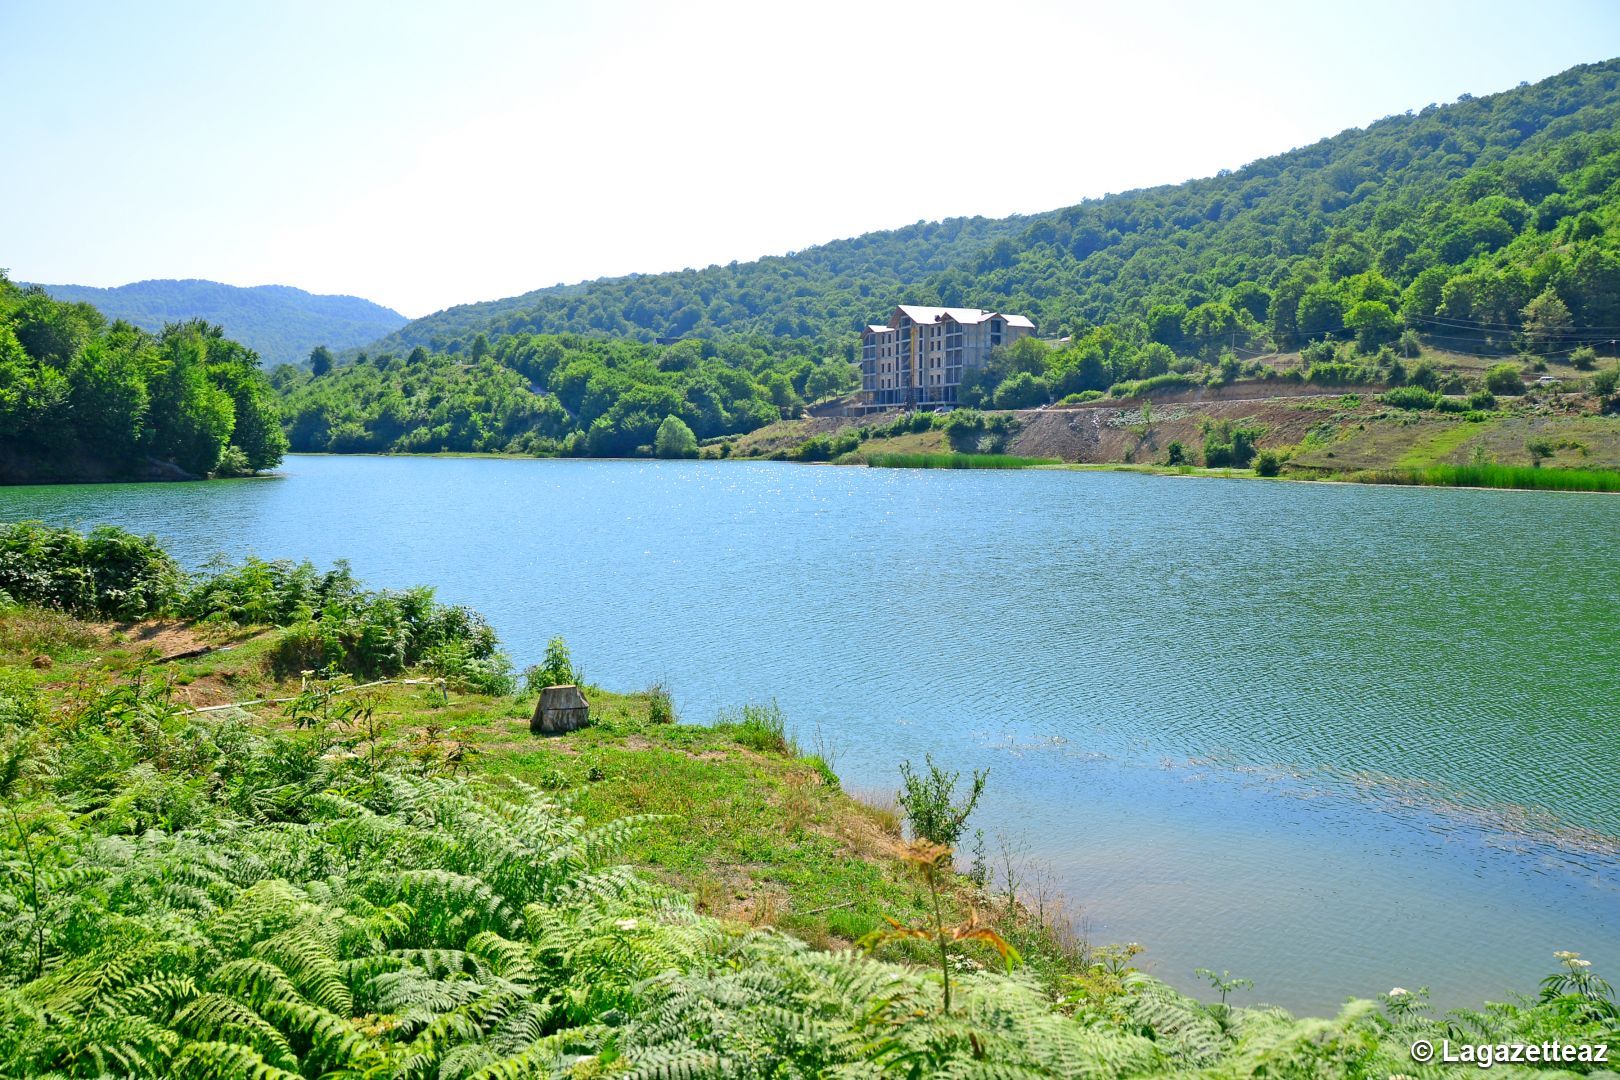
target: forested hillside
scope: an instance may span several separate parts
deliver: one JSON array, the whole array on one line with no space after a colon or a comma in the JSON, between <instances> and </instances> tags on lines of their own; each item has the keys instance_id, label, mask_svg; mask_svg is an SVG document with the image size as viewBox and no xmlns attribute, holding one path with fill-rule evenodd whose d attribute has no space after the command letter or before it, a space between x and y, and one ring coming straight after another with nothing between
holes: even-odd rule
<instances>
[{"instance_id":1,"label":"forested hillside","mask_svg":"<svg viewBox=\"0 0 1620 1080\"><path fill-rule=\"evenodd\" d=\"M158 332L167 324L199 319L221 326L226 334L258 353L266 366L301 362L318 344L340 349L363 345L404 325L407 320L396 311L357 297L342 295L316 295L290 286L270 285L243 288L209 280L147 280L112 288L66 285L42 285L54 299L92 304L111 320L122 320L147 331Z\"/></svg>"},{"instance_id":2,"label":"forested hillside","mask_svg":"<svg viewBox=\"0 0 1620 1080\"><path fill-rule=\"evenodd\" d=\"M1113 326L1099 344L1111 361L1155 341L1177 350L1288 347L1329 335L1391 339L1403 322L1457 348L1511 349L1538 301L1537 348L1553 350L1620 333L1620 218L1616 197L1620 165L1620 60L1579 67L1529 87L1392 117L1212 178L1117 195L1026 218L946 220L834 242L794 254L746 263L553 287L506 300L459 307L410 323L377 346L402 352L414 346L465 352L474 336L566 331L650 338L745 332L847 343L859 327L899 302L977 306L1028 313L1047 337Z\"/></svg>"},{"instance_id":3,"label":"forested hillside","mask_svg":"<svg viewBox=\"0 0 1620 1080\"><path fill-rule=\"evenodd\" d=\"M662 427L677 441L659 447L664 456L696 456L696 439L747 432L799 411L804 404L850 390L855 377L853 367L840 359L818 360L775 342L688 341L667 347L569 335L508 336L492 348L480 335L465 355L430 354L419 348L406 357L384 354L334 369L321 357L311 371L279 367L271 378L284 397L283 407L292 448L299 451L380 452L476 451L623 456L651 450Z\"/></svg>"},{"instance_id":4,"label":"forested hillside","mask_svg":"<svg viewBox=\"0 0 1620 1080\"><path fill-rule=\"evenodd\" d=\"M90 304L57 302L40 289L19 287L0 273L0 482L235 475L271 468L287 448L274 395L253 351L225 337L219 328L200 321L171 324L155 335L123 322L111 323Z\"/></svg>"}]
</instances>

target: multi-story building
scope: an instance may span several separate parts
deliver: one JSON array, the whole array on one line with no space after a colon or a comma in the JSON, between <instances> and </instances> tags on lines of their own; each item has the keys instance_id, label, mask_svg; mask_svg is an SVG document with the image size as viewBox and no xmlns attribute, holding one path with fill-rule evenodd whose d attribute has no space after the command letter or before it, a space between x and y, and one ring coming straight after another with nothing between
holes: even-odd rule
<instances>
[{"instance_id":1,"label":"multi-story building","mask_svg":"<svg viewBox=\"0 0 1620 1080\"><path fill-rule=\"evenodd\" d=\"M1034 324L1026 317L974 309L944 308L902 305L895 309L887 325L873 324L864 330L861 350L862 408L867 410L955 406L964 372L985 366L994 347L1013 342L1034 332Z\"/></svg>"}]
</instances>

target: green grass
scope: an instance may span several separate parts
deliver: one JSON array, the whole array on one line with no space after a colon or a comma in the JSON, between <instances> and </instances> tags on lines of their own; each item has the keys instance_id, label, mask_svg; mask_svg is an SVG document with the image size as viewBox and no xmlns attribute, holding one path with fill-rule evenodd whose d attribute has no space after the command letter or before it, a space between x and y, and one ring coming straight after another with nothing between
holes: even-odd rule
<instances>
[{"instance_id":1,"label":"green grass","mask_svg":"<svg viewBox=\"0 0 1620 1080\"><path fill-rule=\"evenodd\" d=\"M871 467L880 468L946 469L1018 469L1061 463L1056 459L994 454L940 453L882 453L865 455L866 464Z\"/></svg>"},{"instance_id":2,"label":"green grass","mask_svg":"<svg viewBox=\"0 0 1620 1080\"><path fill-rule=\"evenodd\" d=\"M1483 465L1442 465L1419 469L1371 470L1349 474L1346 479L1362 483L1562 491L1605 492L1620 493L1620 470L1590 470L1487 464Z\"/></svg>"},{"instance_id":3,"label":"green grass","mask_svg":"<svg viewBox=\"0 0 1620 1080\"><path fill-rule=\"evenodd\" d=\"M826 762L799 749L790 720L774 702L743 704L701 724L659 722L653 692L617 693L587 685L592 726L564 735L541 738L528 731L534 696L507 697L452 689L440 700L429 686L393 683L366 691L389 748L412 755L429 744L465 748L471 770L500 785L518 780L550 793L566 793L573 811L593 827L631 816L651 815L628 859L638 870L691 897L701 913L785 931L818 947L845 947L895 918L915 922L929 913L928 899L913 868L900 859L900 820L892 808L861 801L845 792ZM12 711L59 710L85 685L169 679L182 706L289 697L299 692L299 677L276 678L269 664L278 631L245 629L217 639L231 648L161 665L151 664L158 652L139 640L137 627L121 642L96 624L35 607L0 608L0 732ZM985 913L1042 976L1052 979L1074 967L1076 943L997 899ZM286 731L291 724L285 704L248 709L258 729ZM882 946L880 955L899 960L925 959L921 945L902 941ZM962 917L981 899L963 886L950 899L952 917ZM43 655L53 658L48 668L32 665Z\"/></svg>"},{"instance_id":4,"label":"green grass","mask_svg":"<svg viewBox=\"0 0 1620 1080\"><path fill-rule=\"evenodd\" d=\"M1395 463L1396 468L1424 469L1441 465L1444 458L1456 452L1470 440L1482 436L1486 429L1485 425L1461 421L1420 439L1404 452Z\"/></svg>"}]
</instances>

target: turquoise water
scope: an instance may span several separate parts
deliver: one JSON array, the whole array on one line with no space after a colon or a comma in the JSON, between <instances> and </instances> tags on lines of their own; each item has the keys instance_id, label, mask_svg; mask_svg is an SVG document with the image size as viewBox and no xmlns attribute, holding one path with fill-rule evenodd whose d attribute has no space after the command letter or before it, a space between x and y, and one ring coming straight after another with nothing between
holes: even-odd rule
<instances>
[{"instance_id":1,"label":"turquoise water","mask_svg":"<svg viewBox=\"0 0 1620 1080\"><path fill-rule=\"evenodd\" d=\"M623 690L668 680L686 720L774 695L809 745L818 727L850 788L893 791L898 760L930 753L956 767L990 767L989 793L976 823L1023 854L1029 881L1059 894L1093 941L1141 941L1149 970L1187 988L1201 965L1254 979L1253 1000L1328 1012L1347 996L1429 984L1442 1006L1531 991L1559 948L1579 949L1612 979L1620 961L1620 499L1611 496L1261 483L1103 473L873 470L776 464L292 457L278 478L198 484L0 489L0 518L117 524L157 535L191 564L217 552L349 561L366 581L392 586L426 582L490 615L519 667L538 659L549 636L565 635L591 681Z\"/></svg>"}]
</instances>

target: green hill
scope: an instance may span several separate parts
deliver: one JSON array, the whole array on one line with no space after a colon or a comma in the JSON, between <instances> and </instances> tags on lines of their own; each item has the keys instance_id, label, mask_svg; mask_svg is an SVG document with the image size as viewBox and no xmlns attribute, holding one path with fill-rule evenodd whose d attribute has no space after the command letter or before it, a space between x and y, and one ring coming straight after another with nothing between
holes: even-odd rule
<instances>
[{"instance_id":1,"label":"green hill","mask_svg":"<svg viewBox=\"0 0 1620 1080\"><path fill-rule=\"evenodd\" d=\"M375 349L405 352L415 345L458 353L481 331L491 338L534 331L609 334L639 339L744 333L843 341L899 301L1019 311L1034 317L1043 335L1071 333L1110 322L1178 349L1218 341L1261 348L1358 330L1344 319L1362 301L1378 302L1446 344L1497 349L1523 324L1523 308L1550 287L1568 311L1568 331L1613 332L1620 319L1620 223L1615 192L1620 172L1620 59L1575 68L1534 85L1387 118L1214 177L1116 195L1029 217L951 219L866 235L760 261L551 287L508 299L457 307L412 322L378 342ZM1189 321L1185 315L1205 304L1216 304Z\"/></svg>"},{"instance_id":2,"label":"green hill","mask_svg":"<svg viewBox=\"0 0 1620 1080\"><path fill-rule=\"evenodd\" d=\"M304 361L315 346L326 345L336 349L362 345L405 325L406 318L393 310L354 296L313 294L283 284L243 288L204 280L146 280L108 289L67 284L41 286L57 300L90 303L112 320L122 320L149 331L161 331L165 324L200 319L223 328L226 334L257 352L266 367Z\"/></svg>"}]
</instances>

